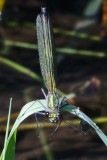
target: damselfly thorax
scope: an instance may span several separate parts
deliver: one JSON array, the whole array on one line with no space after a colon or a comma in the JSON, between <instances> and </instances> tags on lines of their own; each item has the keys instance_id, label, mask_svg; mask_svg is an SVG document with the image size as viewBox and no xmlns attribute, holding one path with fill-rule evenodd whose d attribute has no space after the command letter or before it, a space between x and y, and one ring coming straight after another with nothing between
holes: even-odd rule
<instances>
[{"instance_id":1,"label":"damselfly thorax","mask_svg":"<svg viewBox=\"0 0 107 160\"><path fill-rule=\"evenodd\" d=\"M52 110L53 110L57 109L58 111L59 107L59 97L57 93L53 92L49 92L47 96L47 107L51 109Z\"/></svg>"},{"instance_id":2,"label":"damselfly thorax","mask_svg":"<svg viewBox=\"0 0 107 160\"><path fill-rule=\"evenodd\" d=\"M61 113L60 115L59 106L60 108L59 101L59 97L57 93L53 92L49 92L47 96L47 107L49 110L48 114L49 118L49 121L52 123L57 123L59 121L60 117Z\"/></svg>"}]
</instances>

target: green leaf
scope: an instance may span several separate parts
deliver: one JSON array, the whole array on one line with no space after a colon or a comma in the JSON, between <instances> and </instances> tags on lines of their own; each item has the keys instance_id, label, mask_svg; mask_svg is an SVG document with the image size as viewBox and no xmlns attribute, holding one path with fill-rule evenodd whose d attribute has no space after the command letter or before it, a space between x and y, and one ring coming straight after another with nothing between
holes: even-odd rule
<instances>
[{"instance_id":1,"label":"green leaf","mask_svg":"<svg viewBox=\"0 0 107 160\"><path fill-rule=\"evenodd\" d=\"M44 109L42 105L37 101L33 101L28 103L22 108L22 111L21 109L20 113L15 122L12 128L8 138L6 142L6 149L5 160L14 160L15 154L15 147L16 137L17 129L21 122L23 121L29 116L35 113L36 112L43 111ZM41 103L44 104L45 107L47 105L47 101L45 100L40 100ZM3 160L3 151L0 158L0 160Z\"/></svg>"},{"instance_id":2,"label":"green leaf","mask_svg":"<svg viewBox=\"0 0 107 160\"><path fill-rule=\"evenodd\" d=\"M107 147L107 137L99 128L88 116L81 111L80 110L80 109L76 107L74 109L74 105L72 109L72 105L67 105L60 110L62 110L67 111L77 116L81 119L87 122L96 132L102 140Z\"/></svg>"},{"instance_id":3,"label":"green leaf","mask_svg":"<svg viewBox=\"0 0 107 160\"><path fill-rule=\"evenodd\" d=\"M44 109L42 105L37 101L34 101L27 103L22 109L20 112L19 116L17 118L12 128L10 133L9 138L10 140L10 138L14 132L18 127L22 121L23 121L28 117L36 112L43 111L44 111ZM45 106L47 106L47 101L45 100L38 100Z\"/></svg>"},{"instance_id":4,"label":"green leaf","mask_svg":"<svg viewBox=\"0 0 107 160\"><path fill-rule=\"evenodd\" d=\"M16 136L17 131L16 129L10 139L10 140L7 141L6 148L5 160L15 160L15 150ZM2 154L0 158L0 160L3 160L3 151Z\"/></svg>"}]
</instances>

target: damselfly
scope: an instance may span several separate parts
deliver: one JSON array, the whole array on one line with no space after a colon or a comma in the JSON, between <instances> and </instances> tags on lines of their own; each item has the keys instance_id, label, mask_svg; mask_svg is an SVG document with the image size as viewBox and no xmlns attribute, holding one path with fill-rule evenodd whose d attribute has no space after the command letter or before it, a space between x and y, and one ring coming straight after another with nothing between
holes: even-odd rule
<instances>
[{"instance_id":1,"label":"damselfly","mask_svg":"<svg viewBox=\"0 0 107 160\"><path fill-rule=\"evenodd\" d=\"M58 127L62 121L62 117L60 113L60 109L61 105L59 103L59 97L57 93L56 92L56 88L54 72L54 67L55 69L54 62L54 51L53 44L52 33L51 31L49 18L46 11L46 8L41 8L41 15L40 13L37 17L36 23L37 27L37 35L38 45L39 57L41 69L42 74L45 85L48 90L48 92L47 96L42 88L42 91L44 95L47 100L47 107L43 106L45 111L46 111L45 116L46 114L49 119L49 122L54 123L58 123L58 121L60 121L59 124L56 129L56 131ZM41 112L39 113L35 113L37 114L41 114ZM37 116L36 119L37 121Z\"/></svg>"},{"instance_id":2,"label":"damselfly","mask_svg":"<svg viewBox=\"0 0 107 160\"><path fill-rule=\"evenodd\" d=\"M37 125L38 124L37 115L38 114L42 114L47 116L49 120L50 123L59 123L56 128L52 134L58 129L63 119L63 117L60 111L60 110L63 106L63 102L65 99L68 105L69 103L68 99L64 96L60 104L59 101L59 97L57 93L56 92L56 88L54 72L55 65L54 60L55 60L54 56L55 56L53 45L52 31L51 30L49 18L46 11L46 8L41 8L41 12L37 17L36 23L37 29L37 37L38 43L39 59L40 63L41 71L45 85L48 90L48 92L47 96L45 92L42 88L42 91L47 101L47 107L46 107L42 104L41 104L46 112L41 112L35 113ZM71 105L70 105L74 110L75 106Z\"/></svg>"}]
</instances>

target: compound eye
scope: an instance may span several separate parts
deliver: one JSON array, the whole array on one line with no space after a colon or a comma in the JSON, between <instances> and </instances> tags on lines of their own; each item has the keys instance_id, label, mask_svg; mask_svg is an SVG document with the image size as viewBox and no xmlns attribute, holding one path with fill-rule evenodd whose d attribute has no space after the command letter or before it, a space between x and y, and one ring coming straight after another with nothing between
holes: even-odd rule
<instances>
[{"instance_id":1,"label":"compound eye","mask_svg":"<svg viewBox=\"0 0 107 160\"><path fill-rule=\"evenodd\" d=\"M48 113L47 111L45 116L48 118L49 116L49 111Z\"/></svg>"}]
</instances>

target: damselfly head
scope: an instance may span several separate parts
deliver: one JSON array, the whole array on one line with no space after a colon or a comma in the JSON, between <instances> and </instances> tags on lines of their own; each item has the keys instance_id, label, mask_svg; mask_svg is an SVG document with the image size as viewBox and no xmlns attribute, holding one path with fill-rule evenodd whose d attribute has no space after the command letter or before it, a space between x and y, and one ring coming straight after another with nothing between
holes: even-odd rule
<instances>
[{"instance_id":1,"label":"damselfly head","mask_svg":"<svg viewBox=\"0 0 107 160\"><path fill-rule=\"evenodd\" d=\"M49 115L49 119L50 123L58 123L60 117L60 113L57 111L52 111L54 112L50 112Z\"/></svg>"}]
</instances>

